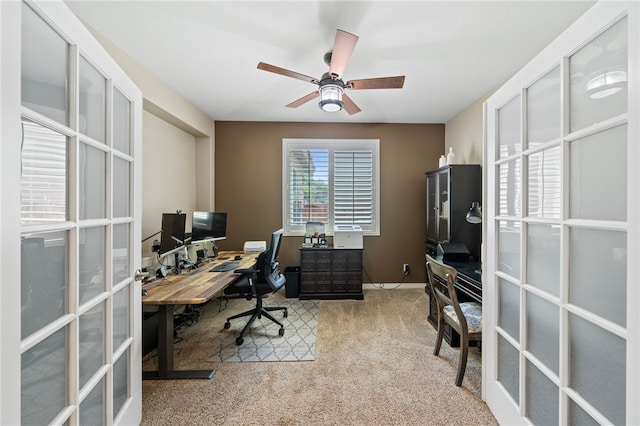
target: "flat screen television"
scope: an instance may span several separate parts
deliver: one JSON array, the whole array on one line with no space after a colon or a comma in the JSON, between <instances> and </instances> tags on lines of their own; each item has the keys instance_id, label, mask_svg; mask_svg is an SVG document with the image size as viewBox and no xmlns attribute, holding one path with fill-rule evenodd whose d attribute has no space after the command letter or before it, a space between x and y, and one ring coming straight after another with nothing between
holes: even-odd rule
<instances>
[{"instance_id":1,"label":"flat screen television","mask_svg":"<svg viewBox=\"0 0 640 426\"><path fill-rule=\"evenodd\" d=\"M182 213L162 213L162 219L160 252L160 256L165 255L179 247L183 246L185 243L185 238L186 214Z\"/></svg>"},{"instance_id":2,"label":"flat screen television","mask_svg":"<svg viewBox=\"0 0 640 426\"><path fill-rule=\"evenodd\" d=\"M192 224L191 243L193 244L202 241L213 241L226 239L227 212L202 212L194 211L192 219Z\"/></svg>"}]
</instances>

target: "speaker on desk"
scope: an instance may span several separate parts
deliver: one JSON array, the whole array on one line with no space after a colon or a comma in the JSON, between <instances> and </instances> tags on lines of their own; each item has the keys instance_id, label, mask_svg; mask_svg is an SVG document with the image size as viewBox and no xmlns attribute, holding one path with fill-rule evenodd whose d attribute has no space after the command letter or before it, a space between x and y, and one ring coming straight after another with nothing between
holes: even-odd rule
<instances>
[{"instance_id":1,"label":"speaker on desk","mask_svg":"<svg viewBox=\"0 0 640 426\"><path fill-rule=\"evenodd\" d=\"M464 243L450 243L442 242L438 244L437 251L437 256L441 258L443 262L451 261L452 262L468 262L470 257L470 253L468 249Z\"/></svg>"}]
</instances>

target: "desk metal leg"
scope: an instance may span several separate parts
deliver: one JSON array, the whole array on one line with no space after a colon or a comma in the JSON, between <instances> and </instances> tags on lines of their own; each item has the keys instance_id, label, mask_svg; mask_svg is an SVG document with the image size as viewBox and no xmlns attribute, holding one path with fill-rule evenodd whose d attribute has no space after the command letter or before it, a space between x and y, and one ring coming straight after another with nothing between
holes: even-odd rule
<instances>
[{"instance_id":1,"label":"desk metal leg","mask_svg":"<svg viewBox=\"0 0 640 426\"><path fill-rule=\"evenodd\" d=\"M173 353L174 326L173 315L174 305L159 305L158 340L158 371L143 371L143 380L187 379L212 379L215 374L215 370L174 370Z\"/></svg>"}]
</instances>

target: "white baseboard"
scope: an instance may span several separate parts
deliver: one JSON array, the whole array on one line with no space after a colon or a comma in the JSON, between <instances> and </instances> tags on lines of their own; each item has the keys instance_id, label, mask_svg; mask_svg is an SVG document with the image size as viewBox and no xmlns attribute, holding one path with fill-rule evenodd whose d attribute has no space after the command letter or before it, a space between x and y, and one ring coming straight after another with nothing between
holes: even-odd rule
<instances>
[{"instance_id":1,"label":"white baseboard","mask_svg":"<svg viewBox=\"0 0 640 426\"><path fill-rule=\"evenodd\" d=\"M426 283L378 283L374 284L368 283L363 283L363 289L381 289L385 290L394 289L409 289L420 288L424 289Z\"/></svg>"}]
</instances>

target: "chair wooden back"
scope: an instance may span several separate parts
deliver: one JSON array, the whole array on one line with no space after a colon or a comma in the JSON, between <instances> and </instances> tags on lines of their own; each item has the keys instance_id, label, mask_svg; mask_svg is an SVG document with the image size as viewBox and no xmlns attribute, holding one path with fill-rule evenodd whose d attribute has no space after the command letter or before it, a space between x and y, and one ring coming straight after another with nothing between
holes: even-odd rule
<instances>
[{"instance_id":1,"label":"chair wooden back","mask_svg":"<svg viewBox=\"0 0 640 426\"><path fill-rule=\"evenodd\" d=\"M449 321L446 321L461 334L463 327L465 330L468 328L466 320L460 308L457 295L455 289L455 284L457 273L454 268L441 262L427 254L426 259L427 276L431 291L431 294L435 297L438 308L439 316L442 316L442 311L446 305L451 305L455 312L459 322L459 325Z\"/></svg>"}]
</instances>

